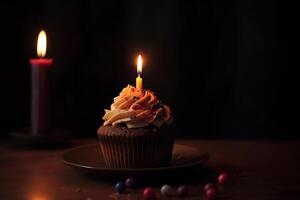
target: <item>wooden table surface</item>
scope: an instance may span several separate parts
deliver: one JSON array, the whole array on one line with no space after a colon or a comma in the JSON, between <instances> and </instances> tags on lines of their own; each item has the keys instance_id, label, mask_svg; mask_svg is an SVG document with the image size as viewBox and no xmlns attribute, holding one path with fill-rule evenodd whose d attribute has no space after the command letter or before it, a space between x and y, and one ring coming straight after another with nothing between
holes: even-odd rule
<instances>
[{"instance_id":1,"label":"wooden table surface","mask_svg":"<svg viewBox=\"0 0 300 200\"><path fill-rule=\"evenodd\" d=\"M253 140L249 141L231 140L180 140L176 143L192 145L200 150L205 150L210 153L211 158L204 168L209 169L215 172L225 171L229 173L230 177L230 182L219 188L219 195L217 199L247 199L256 200L261 199L265 200L272 199L300 199L300 140L296 141L257 141ZM107 199L141 199L141 189L134 190L126 194L118 195L114 192L114 184L112 182L98 178L89 177L65 165L61 161L61 154L66 149L46 150L32 150L14 147L9 140L0 141L0 199L6 200L15 199L35 200L80 199L88 200ZM190 184L191 195L185 199L204 199L202 188L205 182L215 180L213 173L205 178L198 178L198 180L184 183ZM72 146L84 144L95 143L97 140L72 140ZM159 186L154 184L154 188L158 191ZM161 177L152 177L158 179ZM176 197L171 199L180 199ZM173 184L171 180L169 184Z\"/></svg>"}]
</instances>

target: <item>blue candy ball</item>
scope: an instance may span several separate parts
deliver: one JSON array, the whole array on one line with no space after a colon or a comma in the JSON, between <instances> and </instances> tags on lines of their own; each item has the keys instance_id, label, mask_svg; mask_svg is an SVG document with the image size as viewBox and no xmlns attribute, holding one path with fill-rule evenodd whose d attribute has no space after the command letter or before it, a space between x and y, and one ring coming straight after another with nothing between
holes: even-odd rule
<instances>
[{"instance_id":1,"label":"blue candy ball","mask_svg":"<svg viewBox=\"0 0 300 200\"><path fill-rule=\"evenodd\" d=\"M117 182L115 186L115 188L116 192L120 193L124 193L126 189L125 184L121 181L119 182Z\"/></svg>"},{"instance_id":2,"label":"blue candy ball","mask_svg":"<svg viewBox=\"0 0 300 200\"><path fill-rule=\"evenodd\" d=\"M172 194L172 187L169 185L164 185L162 186L160 191L162 196L171 196Z\"/></svg>"}]
</instances>

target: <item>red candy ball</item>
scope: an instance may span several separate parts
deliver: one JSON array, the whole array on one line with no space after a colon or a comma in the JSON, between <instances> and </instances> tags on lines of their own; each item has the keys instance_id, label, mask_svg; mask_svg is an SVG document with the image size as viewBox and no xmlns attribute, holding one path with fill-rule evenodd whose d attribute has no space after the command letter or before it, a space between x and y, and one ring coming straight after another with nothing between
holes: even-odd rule
<instances>
[{"instance_id":1,"label":"red candy ball","mask_svg":"<svg viewBox=\"0 0 300 200\"><path fill-rule=\"evenodd\" d=\"M208 188L205 192L206 198L209 199L214 199L215 198L217 193L216 189L212 188Z\"/></svg>"},{"instance_id":2,"label":"red candy ball","mask_svg":"<svg viewBox=\"0 0 300 200\"><path fill-rule=\"evenodd\" d=\"M225 184L225 181L226 183L228 179L228 175L225 173L221 173L218 177L218 182L221 184Z\"/></svg>"},{"instance_id":3,"label":"red candy ball","mask_svg":"<svg viewBox=\"0 0 300 200\"><path fill-rule=\"evenodd\" d=\"M155 199L155 191L150 187L146 187L148 188L144 189L143 193L143 197L146 199Z\"/></svg>"}]
</instances>

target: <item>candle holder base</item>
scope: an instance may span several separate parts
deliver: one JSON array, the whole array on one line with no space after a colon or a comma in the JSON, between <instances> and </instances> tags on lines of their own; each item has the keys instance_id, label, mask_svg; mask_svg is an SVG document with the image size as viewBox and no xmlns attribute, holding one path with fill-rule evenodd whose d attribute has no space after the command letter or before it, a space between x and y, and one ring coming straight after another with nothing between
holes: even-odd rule
<instances>
[{"instance_id":1,"label":"candle holder base","mask_svg":"<svg viewBox=\"0 0 300 200\"><path fill-rule=\"evenodd\" d=\"M55 130L51 133L48 134L32 135L31 130L30 128L21 128L15 130L11 132L11 136L17 145L23 146L31 148L56 148L60 147L65 146L68 144L68 139L70 135L70 132L61 130Z\"/></svg>"}]
</instances>

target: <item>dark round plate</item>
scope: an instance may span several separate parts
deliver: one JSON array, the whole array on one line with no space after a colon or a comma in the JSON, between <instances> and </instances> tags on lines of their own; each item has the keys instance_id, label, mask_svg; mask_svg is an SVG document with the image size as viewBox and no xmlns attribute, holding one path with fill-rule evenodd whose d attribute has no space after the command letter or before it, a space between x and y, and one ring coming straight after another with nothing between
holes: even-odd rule
<instances>
[{"instance_id":1,"label":"dark round plate","mask_svg":"<svg viewBox=\"0 0 300 200\"><path fill-rule=\"evenodd\" d=\"M202 165L209 160L209 153L200 152L196 149L190 146L183 145L179 144L174 145L172 160L170 166L153 168L106 168L102 155L99 144L91 144L87 145L78 147L65 151L62 156L62 160L65 164L70 166L76 169L95 174L102 176L122 176L154 175L158 175L163 173L167 173L178 172L183 170L187 171L188 170L194 169Z\"/></svg>"}]
</instances>

